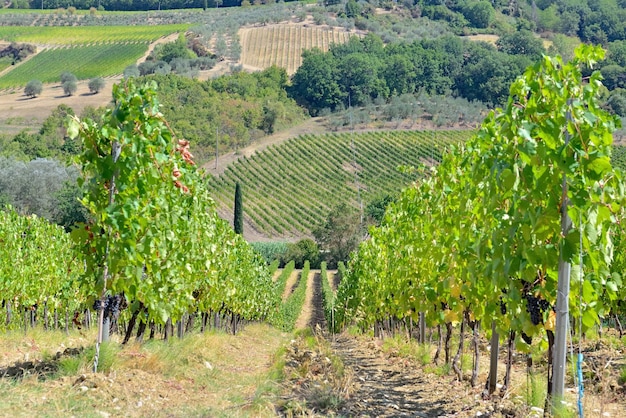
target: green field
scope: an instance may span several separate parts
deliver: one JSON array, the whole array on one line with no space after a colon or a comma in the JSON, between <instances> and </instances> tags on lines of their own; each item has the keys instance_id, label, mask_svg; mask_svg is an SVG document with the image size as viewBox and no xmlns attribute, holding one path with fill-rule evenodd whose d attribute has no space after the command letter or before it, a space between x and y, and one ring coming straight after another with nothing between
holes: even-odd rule
<instances>
[{"instance_id":1,"label":"green field","mask_svg":"<svg viewBox=\"0 0 626 418\"><path fill-rule=\"evenodd\" d=\"M235 182L241 183L244 195L244 218L259 232L270 237L299 237L310 234L312 229L318 226L334 206L344 201L359 208L359 193L365 205L375 197L398 192L411 181L415 179L417 175L403 173L397 169L399 165L416 166L438 162L445 147L452 143L457 143L467 138L473 131L378 131L363 133L349 133L318 135L303 135L267 149L249 158L242 158L227 168L221 176L208 178L212 194L225 214L232 214ZM355 179L359 185L359 192L355 184ZM356 170L353 163L356 156Z\"/></svg>"},{"instance_id":2,"label":"green field","mask_svg":"<svg viewBox=\"0 0 626 418\"><path fill-rule=\"evenodd\" d=\"M89 79L95 77L104 77L122 73L125 67L135 62L147 51L148 43L118 43L50 49L43 51L4 75L0 79L0 88L23 86L27 84L30 80L37 79L45 83L59 81L60 74L67 70L72 73L79 79Z\"/></svg>"},{"instance_id":3,"label":"green field","mask_svg":"<svg viewBox=\"0 0 626 418\"><path fill-rule=\"evenodd\" d=\"M0 72L12 65L12 59L9 57L3 57L1 58L0 59Z\"/></svg>"},{"instance_id":4,"label":"green field","mask_svg":"<svg viewBox=\"0 0 626 418\"><path fill-rule=\"evenodd\" d=\"M173 25L135 26L90 26L68 27L63 26L51 27L23 26L0 26L0 40L30 43L64 45L109 42L125 42L129 41L142 42L151 42L161 37L177 32L185 32L190 25L184 24L171 24Z\"/></svg>"}]
</instances>

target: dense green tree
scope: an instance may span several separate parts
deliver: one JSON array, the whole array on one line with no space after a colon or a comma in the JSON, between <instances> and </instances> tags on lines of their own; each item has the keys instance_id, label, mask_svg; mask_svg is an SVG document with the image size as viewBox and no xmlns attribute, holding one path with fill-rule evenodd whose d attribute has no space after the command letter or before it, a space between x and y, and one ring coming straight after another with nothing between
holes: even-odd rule
<instances>
[{"instance_id":1,"label":"dense green tree","mask_svg":"<svg viewBox=\"0 0 626 418\"><path fill-rule=\"evenodd\" d=\"M371 222L376 226L380 226L383 220L387 207L396 200L394 197L388 194L377 197L367 204L365 211L366 215Z\"/></svg>"},{"instance_id":2,"label":"dense green tree","mask_svg":"<svg viewBox=\"0 0 626 418\"><path fill-rule=\"evenodd\" d=\"M605 106L608 110L614 114L618 115L622 117L626 117L626 89L618 88L612 91L611 91L606 101Z\"/></svg>"},{"instance_id":3,"label":"dense green tree","mask_svg":"<svg viewBox=\"0 0 626 418\"><path fill-rule=\"evenodd\" d=\"M243 201L242 190L240 185L237 181L235 189L234 208L234 231L238 234L243 235Z\"/></svg>"},{"instance_id":4,"label":"dense green tree","mask_svg":"<svg viewBox=\"0 0 626 418\"><path fill-rule=\"evenodd\" d=\"M542 40L534 35L532 32L525 30L523 31L517 31L503 35L496 41L496 45L499 51L512 55L524 55L535 61L541 58L541 55L545 53Z\"/></svg>"},{"instance_id":5,"label":"dense green tree","mask_svg":"<svg viewBox=\"0 0 626 418\"><path fill-rule=\"evenodd\" d=\"M345 12L347 17L351 18L355 18L359 16L361 12L361 6L354 0L348 0L348 1L345 6Z\"/></svg>"},{"instance_id":6,"label":"dense green tree","mask_svg":"<svg viewBox=\"0 0 626 418\"><path fill-rule=\"evenodd\" d=\"M338 69L341 75L340 82L349 98L352 105L363 105L369 102L370 100L378 97L387 98L389 94L384 78L381 78L379 74L382 68L382 63L375 55L363 53L356 53L345 56L340 60Z\"/></svg>"},{"instance_id":7,"label":"dense green tree","mask_svg":"<svg viewBox=\"0 0 626 418\"><path fill-rule=\"evenodd\" d=\"M501 105L508 96L509 87L513 80L522 73L524 69L530 64L531 60L523 56L512 56L492 50L480 45L468 45L466 52L467 57L463 67L463 73L457 75L454 85L460 95L469 100L477 100L492 106Z\"/></svg>"},{"instance_id":8,"label":"dense green tree","mask_svg":"<svg viewBox=\"0 0 626 418\"><path fill-rule=\"evenodd\" d=\"M338 261L347 261L350 253L356 249L362 238L363 232L359 213L352 207L345 203L341 203L330 212L324 223L314 230L313 234L323 256L322 256L328 264L329 268L336 268Z\"/></svg>"},{"instance_id":9,"label":"dense green tree","mask_svg":"<svg viewBox=\"0 0 626 418\"><path fill-rule=\"evenodd\" d=\"M291 93L295 100L309 109L313 115L317 114L320 110L326 108L334 110L344 101L345 94L341 90L339 86L340 74L337 64L332 54L323 52L318 49L303 52L303 62L295 74L292 82Z\"/></svg>"},{"instance_id":10,"label":"dense green tree","mask_svg":"<svg viewBox=\"0 0 626 418\"><path fill-rule=\"evenodd\" d=\"M51 222L52 221L63 227L69 232L73 227L79 223L86 223L89 219L89 211L79 202L82 197L82 192L75 179L68 179L58 191L53 194L58 204L52 210Z\"/></svg>"},{"instance_id":11,"label":"dense green tree","mask_svg":"<svg viewBox=\"0 0 626 418\"><path fill-rule=\"evenodd\" d=\"M65 141L71 141L66 134L66 118L75 114L72 108L63 104L56 107L44 121L38 133L36 141L48 150L50 156L66 160L77 153L65 149Z\"/></svg>"},{"instance_id":12,"label":"dense green tree","mask_svg":"<svg viewBox=\"0 0 626 418\"><path fill-rule=\"evenodd\" d=\"M610 64L612 65L603 66L601 69L601 73L603 77L603 83L609 90L613 90L619 88L626 88L626 68L619 66L620 65Z\"/></svg>"},{"instance_id":13,"label":"dense green tree","mask_svg":"<svg viewBox=\"0 0 626 418\"><path fill-rule=\"evenodd\" d=\"M626 68L626 40L620 40L608 43L607 53L605 63L608 64L615 64Z\"/></svg>"},{"instance_id":14,"label":"dense green tree","mask_svg":"<svg viewBox=\"0 0 626 418\"><path fill-rule=\"evenodd\" d=\"M287 264L289 261L293 260L295 264L295 268L302 269L306 260L310 261L310 268L319 268L320 260L319 261L320 255L319 248L316 242L312 239L306 238L294 243L287 244L287 249L283 256L283 264Z\"/></svg>"},{"instance_id":15,"label":"dense green tree","mask_svg":"<svg viewBox=\"0 0 626 418\"><path fill-rule=\"evenodd\" d=\"M411 93L416 90L417 74L415 66L408 56L397 54L389 57L386 61L386 65L382 72L383 77L386 81L387 86L391 95L400 95L406 93Z\"/></svg>"},{"instance_id":16,"label":"dense green tree","mask_svg":"<svg viewBox=\"0 0 626 418\"><path fill-rule=\"evenodd\" d=\"M487 28L493 20L495 16L495 10L489 1L482 0L482 1L469 2L462 10L464 16L470 23L473 27L480 28Z\"/></svg>"}]
</instances>

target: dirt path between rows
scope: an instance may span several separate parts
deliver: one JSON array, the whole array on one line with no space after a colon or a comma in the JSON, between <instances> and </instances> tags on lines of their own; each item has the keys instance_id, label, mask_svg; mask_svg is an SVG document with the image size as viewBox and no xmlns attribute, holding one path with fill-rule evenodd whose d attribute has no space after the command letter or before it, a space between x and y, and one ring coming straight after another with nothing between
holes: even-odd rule
<instances>
[{"instance_id":1,"label":"dirt path between rows","mask_svg":"<svg viewBox=\"0 0 626 418\"><path fill-rule=\"evenodd\" d=\"M353 337L343 334L337 336L331 345L336 354L343 360L344 366L351 369L354 374L357 387L354 396L350 397L338 412L342 416L445 417L459 416L464 410L474 407L473 396L463 396L464 389L462 385L457 383L441 384L441 380L433 381L432 377L425 374L418 369L411 367L399 358L396 363L384 356L375 343L364 344Z\"/></svg>"},{"instance_id":2,"label":"dirt path between rows","mask_svg":"<svg viewBox=\"0 0 626 418\"><path fill-rule=\"evenodd\" d=\"M293 292L298 282L298 278L301 273L301 270L294 269L287 280L284 291L283 290L282 301L284 302Z\"/></svg>"},{"instance_id":3,"label":"dirt path between rows","mask_svg":"<svg viewBox=\"0 0 626 418\"><path fill-rule=\"evenodd\" d=\"M307 280L305 301L301 312L296 322L295 327L296 330L305 328L311 325L312 319L318 315L316 315L318 310L315 304L315 297L317 288L319 288L321 275L319 270L310 270L306 280ZM324 317L322 309L322 319Z\"/></svg>"},{"instance_id":4,"label":"dirt path between rows","mask_svg":"<svg viewBox=\"0 0 626 418\"><path fill-rule=\"evenodd\" d=\"M354 389L349 397L344 400L336 412L338 416L381 417L449 417L470 416L469 411L475 407L476 403L466 384L438 378L434 382L431 376L412 366L407 360L399 358L390 358L384 354L377 342L364 340L345 334L324 337L329 340L334 354L341 358L344 366L352 376ZM295 328L301 328L307 324L313 328L319 336L326 325L323 308L321 273L311 271L305 305Z\"/></svg>"},{"instance_id":5,"label":"dirt path between rows","mask_svg":"<svg viewBox=\"0 0 626 418\"><path fill-rule=\"evenodd\" d=\"M306 318L318 337L327 340L333 355L341 359L348 380L342 383L341 400L336 407L326 408L323 415L316 415L316 405L311 403L310 416L387 417L465 417L488 416L492 417L543 416L542 409L521 406L519 395L522 385L528 378L522 356L513 365L512 391L490 400L483 400L481 396L481 385L472 389L466 380L458 381L452 374L439 376L416 362L403 356L396 350L388 347L383 350L383 341L362 336L353 336L346 332L336 335L326 335L321 284L321 275L315 272L307 290L307 306L300 317ZM584 402L587 417L623 417L623 399L615 389L609 393L598 392L593 383L588 381ZM311 360L301 359L301 364L308 364L312 371L291 389L286 399L299 399L303 392L302 388L308 388L314 396L305 401L315 400L316 389L319 409L319 386L333 379L332 375L323 374L315 380L315 372L324 367L313 368ZM593 374L601 374L595 369L606 369L609 364L623 364L616 361L616 356L621 357L621 351L609 350L610 354L600 354L597 347L591 347L592 354L587 354L587 367L591 367ZM479 382L484 383L487 377L488 357L483 355ZM506 354L504 350L500 352L501 361L498 368L503 374ZM306 350L299 357L318 358ZM569 397L570 407L574 404L574 395ZM592 367L596 358L603 358L597 361L597 367Z\"/></svg>"}]
</instances>

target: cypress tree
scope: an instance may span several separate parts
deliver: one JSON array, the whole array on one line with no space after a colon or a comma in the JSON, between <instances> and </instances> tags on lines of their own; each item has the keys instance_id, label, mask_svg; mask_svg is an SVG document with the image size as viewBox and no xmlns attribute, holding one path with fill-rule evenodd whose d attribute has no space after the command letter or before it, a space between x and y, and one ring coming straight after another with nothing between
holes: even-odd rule
<instances>
[{"instance_id":1,"label":"cypress tree","mask_svg":"<svg viewBox=\"0 0 626 418\"><path fill-rule=\"evenodd\" d=\"M242 193L241 188L239 183L237 181L235 190L234 213L234 229L237 234L243 234L243 212Z\"/></svg>"}]
</instances>

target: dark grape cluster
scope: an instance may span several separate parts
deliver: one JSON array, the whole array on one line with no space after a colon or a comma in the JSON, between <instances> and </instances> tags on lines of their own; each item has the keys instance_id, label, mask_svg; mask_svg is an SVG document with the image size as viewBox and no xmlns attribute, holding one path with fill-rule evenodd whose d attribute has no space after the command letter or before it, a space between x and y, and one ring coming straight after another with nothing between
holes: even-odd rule
<instances>
[{"instance_id":1,"label":"dark grape cluster","mask_svg":"<svg viewBox=\"0 0 626 418\"><path fill-rule=\"evenodd\" d=\"M501 299L500 302L500 310L502 315L506 315L507 311L505 302Z\"/></svg>"},{"instance_id":2,"label":"dark grape cluster","mask_svg":"<svg viewBox=\"0 0 626 418\"><path fill-rule=\"evenodd\" d=\"M94 300L93 309L98 312L101 308L104 309L104 313L105 317L110 317L117 318L121 309L125 307L124 301L124 297L121 295L116 295L110 296L111 295L104 297L104 301L98 299Z\"/></svg>"},{"instance_id":3,"label":"dark grape cluster","mask_svg":"<svg viewBox=\"0 0 626 418\"><path fill-rule=\"evenodd\" d=\"M527 302L526 309L530 315L531 321L534 325L538 325L538 324L543 322L543 312L551 308L550 303L544 300L537 298L530 294L526 294L525 298Z\"/></svg>"}]
</instances>

